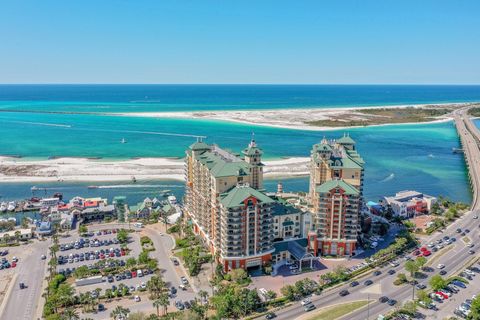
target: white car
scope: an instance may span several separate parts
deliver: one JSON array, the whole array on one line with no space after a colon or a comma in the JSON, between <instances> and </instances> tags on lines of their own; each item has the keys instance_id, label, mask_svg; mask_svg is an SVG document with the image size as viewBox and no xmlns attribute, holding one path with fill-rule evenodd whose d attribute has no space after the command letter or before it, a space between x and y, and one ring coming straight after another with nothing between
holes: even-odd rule
<instances>
[{"instance_id":1,"label":"white car","mask_svg":"<svg viewBox=\"0 0 480 320\"><path fill-rule=\"evenodd\" d=\"M41 255L41 260L45 260L46 259L46 255Z\"/></svg>"},{"instance_id":2,"label":"white car","mask_svg":"<svg viewBox=\"0 0 480 320\"><path fill-rule=\"evenodd\" d=\"M140 302L141 300L139 296L137 295L134 296L134 301L136 302Z\"/></svg>"},{"instance_id":3,"label":"white car","mask_svg":"<svg viewBox=\"0 0 480 320\"><path fill-rule=\"evenodd\" d=\"M478 219L478 215L476 215L472 218L474 219Z\"/></svg>"},{"instance_id":4,"label":"white car","mask_svg":"<svg viewBox=\"0 0 480 320\"><path fill-rule=\"evenodd\" d=\"M301 303L302 306L305 306L311 303L311 300L307 298L307 299L302 300Z\"/></svg>"},{"instance_id":5,"label":"white car","mask_svg":"<svg viewBox=\"0 0 480 320\"><path fill-rule=\"evenodd\" d=\"M437 267L437 269L441 269L445 268L445 265L443 264L438 264Z\"/></svg>"}]
</instances>

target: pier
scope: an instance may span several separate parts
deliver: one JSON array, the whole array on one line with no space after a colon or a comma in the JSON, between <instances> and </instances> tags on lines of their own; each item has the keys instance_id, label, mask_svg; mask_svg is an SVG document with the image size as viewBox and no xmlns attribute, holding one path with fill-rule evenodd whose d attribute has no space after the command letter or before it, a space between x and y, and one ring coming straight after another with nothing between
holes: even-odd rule
<instances>
[{"instance_id":1,"label":"pier","mask_svg":"<svg viewBox=\"0 0 480 320\"><path fill-rule=\"evenodd\" d=\"M454 119L456 128L459 135L467 167L468 166L470 182L472 190L472 201L471 210L474 211L480 209L479 195L480 189L480 132L468 115L469 108L463 108L454 112Z\"/></svg>"}]
</instances>

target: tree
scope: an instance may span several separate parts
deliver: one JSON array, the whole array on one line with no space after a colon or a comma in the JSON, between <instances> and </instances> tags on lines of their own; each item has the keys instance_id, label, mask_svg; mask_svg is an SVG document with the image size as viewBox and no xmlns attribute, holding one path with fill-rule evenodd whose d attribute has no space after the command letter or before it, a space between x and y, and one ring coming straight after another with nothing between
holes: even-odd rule
<instances>
[{"instance_id":1,"label":"tree","mask_svg":"<svg viewBox=\"0 0 480 320\"><path fill-rule=\"evenodd\" d=\"M436 291L443 289L446 285L447 284L445 280L439 275L435 275L430 279L429 283L433 290Z\"/></svg>"},{"instance_id":2,"label":"tree","mask_svg":"<svg viewBox=\"0 0 480 320\"><path fill-rule=\"evenodd\" d=\"M82 225L79 226L79 233L82 234L87 233L88 231L88 230L87 226L86 226L82 224Z\"/></svg>"},{"instance_id":3,"label":"tree","mask_svg":"<svg viewBox=\"0 0 480 320\"><path fill-rule=\"evenodd\" d=\"M133 257L131 257L127 259L126 262L126 267L129 268L135 266L137 263L136 259Z\"/></svg>"},{"instance_id":4,"label":"tree","mask_svg":"<svg viewBox=\"0 0 480 320\"><path fill-rule=\"evenodd\" d=\"M474 299L472 301L470 312L470 314L468 315L467 319L471 320L480 319L480 295L476 295L478 296Z\"/></svg>"},{"instance_id":5,"label":"tree","mask_svg":"<svg viewBox=\"0 0 480 320\"><path fill-rule=\"evenodd\" d=\"M29 220L25 217L23 218L22 219L21 225L23 229L27 229L29 224Z\"/></svg>"},{"instance_id":6,"label":"tree","mask_svg":"<svg viewBox=\"0 0 480 320\"><path fill-rule=\"evenodd\" d=\"M418 297L419 301L423 301L424 303L429 304L433 301L432 300L429 296L427 292L424 290L418 290L417 293L417 299Z\"/></svg>"},{"instance_id":7,"label":"tree","mask_svg":"<svg viewBox=\"0 0 480 320\"><path fill-rule=\"evenodd\" d=\"M419 256L421 257L417 257L417 260L416 258L415 263L418 267L419 268L421 268L426 264L427 260L424 256Z\"/></svg>"},{"instance_id":8,"label":"tree","mask_svg":"<svg viewBox=\"0 0 480 320\"><path fill-rule=\"evenodd\" d=\"M149 259L149 255L147 251L143 251L139 254L138 259L138 263L143 264L147 264L150 258Z\"/></svg>"},{"instance_id":9,"label":"tree","mask_svg":"<svg viewBox=\"0 0 480 320\"><path fill-rule=\"evenodd\" d=\"M155 300L160 298L161 294L167 290L167 288L166 284L160 276L152 276L150 280L147 283L147 288L150 294L150 298L151 300Z\"/></svg>"},{"instance_id":10,"label":"tree","mask_svg":"<svg viewBox=\"0 0 480 320\"><path fill-rule=\"evenodd\" d=\"M203 305L206 302L208 302L208 292L204 290L200 290L199 293L198 293L202 303Z\"/></svg>"},{"instance_id":11,"label":"tree","mask_svg":"<svg viewBox=\"0 0 480 320\"><path fill-rule=\"evenodd\" d=\"M413 261L410 260L405 263L405 268L409 273L410 271L410 274L413 278L415 275L417 271L418 273L419 267L414 261Z\"/></svg>"},{"instance_id":12,"label":"tree","mask_svg":"<svg viewBox=\"0 0 480 320\"><path fill-rule=\"evenodd\" d=\"M283 296L285 296L288 300L292 301L295 300L296 296L296 292L295 287L294 287L291 285L287 285L283 287L280 290Z\"/></svg>"},{"instance_id":13,"label":"tree","mask_svg":"<svg viewBox=\"0 0 480 320\"><path fill-rule=\"evenodd\" d=\"M111 317L116 320L123 319L125 319L128 315L130 313L130 309L126 308L123 308L122 306L118 306L110 313L110 317Z\"/></svg>"},{"instance_id":14,"label":"tree","mask_svg":"<svg viewBox=\"0 0 480 320\"><path fill-rule=\"evenodd\" d=\"M413 301L406 301L403 306L403 310L407 311L408 313L412 315L415 314L415 313L417 309L416 303Z\"/></svg>"},{"instance_id":15,"label":"tree","mask_svg":"<svg viewBox=\"0 0 480 320\"><path fill-rule=\"evenodd\" d=\"M68 308L64 310L61 316L61 319L64 320L79 320L80 318L77 311L73 308Z\"/></svg>"},{"instance_id":16,"label":"tree","mask_svg":"<svg viewBox=\"0 0 480 320\"><path fill-rule=\"evenodd\" d=\"M126 243L128 240L128 232L124 229L120 229L117 233L117 240L121 243Z\"/></svg>"}]
</instances>

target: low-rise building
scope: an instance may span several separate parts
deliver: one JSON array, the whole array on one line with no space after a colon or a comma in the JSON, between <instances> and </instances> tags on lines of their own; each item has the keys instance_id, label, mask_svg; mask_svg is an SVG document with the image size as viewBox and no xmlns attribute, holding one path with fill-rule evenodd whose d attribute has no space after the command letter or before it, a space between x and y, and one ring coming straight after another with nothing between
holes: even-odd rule
<instances>
[{"instance_id":1,"label":"low-rise building","mask_svg":"<svg viewBox=\"0 0 480 320\"><path fill-rule=\"evenodd\" d=\"M21 240L27 240L32 238L33 236L32 230L28 228L29 229L25 229L21 228L23 229L17 229L0 233L0 241L5 242L8 238L9 240L7 241L11 241L16 239L18 233L18 239Z\"/></svg>"},{"instance_id":2,"label":"low-rise building","mask_svg":"<svg viewBox=\"0 0 480 320\"><path fill-rule=\"evenodd\" d=\"M397 192L395 196L384 197L383 202L384 207L389 205L394 215L403 218L408 218L412 217L416 214L426 214L430 212L432 205L438 200L434 197L420 192L407 190L403 191Z\"/></svg>"}]
</instances>

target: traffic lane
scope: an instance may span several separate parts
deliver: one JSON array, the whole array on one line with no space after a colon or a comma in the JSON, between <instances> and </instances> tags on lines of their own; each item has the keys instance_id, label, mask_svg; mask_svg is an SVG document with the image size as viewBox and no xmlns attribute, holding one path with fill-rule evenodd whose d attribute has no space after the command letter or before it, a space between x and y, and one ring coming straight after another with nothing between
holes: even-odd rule
<instances>
[{"instance_id":1,"label":"traffic lane","mask_svg":"<svg viewBox=\"0 0 480 320\"><path fill-rule=\"evenodd\" d=\"M142 231L145 233L151 238L155 248L155 250L150 252L151 256L157 259L158 263L158 267L161 269L162 275L165 281L172 286L178 287L181 283L180 278L171 259L171 248L173 248L173 242L170 236L164 235L160 235L158 231L146 228Z\"/></svg>"},{"instance_id":2,"label":"traffic lane","mask_svg":"<svg viewBox=\"0 0 480 320\"><path fill-rule=\"evenodd\" d=\"M14 270L17 275L16 280L9 285L13 285L12 291L7 301L2 317L2 319L32 319L41 296L42 281L43 281L45 274L46 260L41 260L39 254L47 251L50 242L48 239L47 241L37 242L27 245L30 247L24 248L26 255ZM21 281L28 287L24 289L18 288Z\"/></svg>"}]
</instances>

